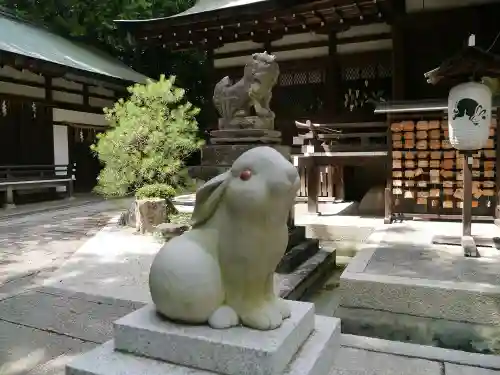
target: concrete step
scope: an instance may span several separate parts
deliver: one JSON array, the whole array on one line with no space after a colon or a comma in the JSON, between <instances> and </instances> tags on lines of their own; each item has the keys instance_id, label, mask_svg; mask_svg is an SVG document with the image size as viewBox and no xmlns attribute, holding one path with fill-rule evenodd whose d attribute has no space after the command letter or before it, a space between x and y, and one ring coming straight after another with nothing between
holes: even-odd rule
<instances>
[{"instance_id":1,"label":"concrete step","mask_svg":"<svg viewBox=\"0 0 500 375\"><path fill-rule=\"evenodd\" d=\"M307 260L316 254L319 250L319 241L314 239L303 239L303 240L286 252L277 267L276 272L282 274L286 274L292 272L299 266Z\"/></svg>"}]
</instances>

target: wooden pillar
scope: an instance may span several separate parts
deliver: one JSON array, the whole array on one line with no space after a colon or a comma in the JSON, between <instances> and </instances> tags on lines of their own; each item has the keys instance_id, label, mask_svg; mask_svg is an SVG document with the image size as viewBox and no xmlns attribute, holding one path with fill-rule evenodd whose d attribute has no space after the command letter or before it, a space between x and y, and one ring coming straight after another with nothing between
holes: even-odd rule
<instances>
[{"instance_id":1,"label":"wooden pillar","mask_svg":"<svg viewBox=\"0 0 500 375\"><path fill-rule=\"evenodd\" d=\"M13 187L12 186L8 186L6 189L6 203L5 208L15 208L14 195Z\"/></svg>"},{"instance_id":2,"label":"wooden pillar","mask_svg":"<svg viewBox=\"0 0 500 375\"><path fill-rule=\"evenodd\" d=\"M478 257L479 255L474 239L471 235L472 215L472 178L473 152L463 152L464 159L463 164L463 195L462 222L462 246L465 256L472 257Z\"/></svg>"},{"instance_id":3,"label":"wooden pillar","mask_svg":"<svg viewBox=\"0 0 500 375\"><path fill-rule=\"evenodd\" d=\"M338 114L340 93L340 68L337 55L337 40L336 31L332 31L329 33L328 48L328 54L325 84L325 102L328 108L327 112L333 115Z\"/></svg>"},{"instance_id":4,"label":"wooden pillar","mask_svg":"<svg viewBox=\"0 0 500 375\"><path fill-rule=\"evenodd\" d=\"M495 162L495 188L496 192L495 197L496 197L495 204L495 221L494 221L497 226L500 226L500 176L499 172L500 172L499 166L500 154L500 148L499 125L499 120L500 120L499 116L500 110L497 108L495 112L497 114L492 121L495 121L495 133L494 137L496 145Z\"/></svg>"},{"instance_id":5,"label":"wooden pillar","mask_svg":"<svg viewBox=\"0 0 500 375\"><path fill-rule=\"evenodd\" d=\"M393 220L393 205L394 201L392 193L392 165L393 161L392 154L392 133L391 126L392 118L389 114L387 117L387 147L388 153L386 159L386 186L384 190L384 224L391 224Z\"/></svg>"},{"instance_id":6,"label":"wooden pillar","mask_svg":"<svg viewBox=\"0 0 500 375\"><path fill-rule=\"evenodd\" d=\"M404 31L402 26L398 24L394 24L391 31L393 44L392 53L392 100L405 100L405 56Z\"/></svg>"},{"instance_id":7,"label":"wooden pillar","mask_svg":"<svg viewBox=\"0 0 500 375\"><path fill-rule=\"evenodd\" d=\"M207 73L206 82L206 102L204 110L207 115L204 119L209 122L205 128L207 131L214 130L218 130L218 124L217 120L218 116L215 115L216 112L213 103L213 93L216 82L215 76L214 55L214 50L210 48L206 50L206 69L207 67L206 75Z\"/></svg>"},{"instance_id":8,"label":"wooden pillar","mask_svg":"<svg viewBox=\"0 0 500 375\"><path fill-rule=\"evenodd\" d=\"M309 161L306 167L307 189L307 199L308 213L313 214L319 214L318 204L319 182L319 169L316 164L314 157L309 157L308 160Z\"/></svg>"},{"instance_id":9,"label":"wooden pillar","mask_svg":"<svg viewBox=\"0 0 500 375\"><path fill-rule=\"evenodd\" d=\"M333 177L334 175L334 185L335 189L334 194L336 200L342 200L342 202L345 198L344 177L344 168L341 164L340 166L333 166L331 167L334 172Z\"/></svg>"},{"instance_id":10,"label":"wooden pillar","mask_svg":"<svg viewBox=\"0 0 500 375\"><path fill-rule=\"evenodd\" d=\"M463 192L464 196L463 198L462 221L463 226L462 228L463 232L463 236L471 236L472 210L472 169L473 157L471 152L463 152L464 159L463 166Z\"/></svg>"}]
</instances>

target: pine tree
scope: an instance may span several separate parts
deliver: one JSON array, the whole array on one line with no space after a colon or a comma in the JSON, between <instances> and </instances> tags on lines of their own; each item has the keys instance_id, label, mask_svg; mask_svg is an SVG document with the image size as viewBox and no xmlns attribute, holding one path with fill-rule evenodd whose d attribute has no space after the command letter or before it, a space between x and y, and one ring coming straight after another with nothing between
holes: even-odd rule
<instances>
[{"instance_id":1,"label":"pine tree","mask_svg":"<svg viewBox=\"0 0 500 375\"><path fill-rule=\"evenodd\" d=\"M142 187L149 185L167 185L176 189L187 183L183 169L185 159L192 153L200 148L203 142L198 137L198 127L195 117L200 110L184 99L185 90L174 85L175 77L166 78L163 74L157 82L150 81L146 84L137 84L128 88L130 96L127 100L121 99L110 109L105 109L105 115L111 129L100 135L97 142L93 147L104 167L100 174L96 191L102 195L109 197L123 196L134 193Z\"/></svg>"}]
</instances>

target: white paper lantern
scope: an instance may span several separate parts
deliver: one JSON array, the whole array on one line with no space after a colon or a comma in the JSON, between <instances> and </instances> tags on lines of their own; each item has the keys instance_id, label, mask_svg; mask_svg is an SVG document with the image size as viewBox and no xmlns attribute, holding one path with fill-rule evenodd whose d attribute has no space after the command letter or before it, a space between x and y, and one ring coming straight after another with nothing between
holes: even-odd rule
<instances>
[{"instance_id":1,"label":"white paper lantern","mask_svg":"<svg viewBox=\"0 0 500 375\"><path fill-rule=\"evenodd\" d=\"M478 150L484 148L489 137L489 130L491 123L492 99L492 94L490 90L486 85L475 82L468 82L456 86L450 90L448 101L448 116L449 138L451 145L459 150Z\"/></svg>"}]
</instances>

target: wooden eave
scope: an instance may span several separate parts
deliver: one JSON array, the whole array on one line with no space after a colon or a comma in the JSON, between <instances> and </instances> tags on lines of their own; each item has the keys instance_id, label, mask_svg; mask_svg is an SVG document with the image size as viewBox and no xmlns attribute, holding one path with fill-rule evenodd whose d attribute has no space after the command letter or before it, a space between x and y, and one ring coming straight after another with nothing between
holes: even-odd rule
<instances>
[{"instance_id":1,"label":"wooden eave","mask_svg":"<svg viewBox=\"0 0 500 375\"><path fill-rule=\"evenodd\" d=\"M40 74L49 78L63 78L73 82L89 84L96 86L101 86L120 91L125 91L126 87L136 82L134 82L97 74L88 71L72 68L43 60L35 59L0 50L0 67L7 65L15 69L20 70L26 69L36 74Z\"/></svg>"},{"instance_id":2,"label":"wooden eave","mask_svg":"<svg viewBox=\"0 0 500 375\"><path fill-rule=\"evenodd\" d=\"M159 45L173 49L204 48L214 48L225 43L249 40L260 42L267 42L278 39L287 34L308 32L325 33L335 30L345 30L351 26L383 21L390 23L396 14L396 0L336 0L294 1L292 5L285 6L285 1L273 0L268 0L244 6L182 16L148 20L118 21L120 26L136 39L137 43L143 43Z\"/></svg>"},{"instance_id":3,"label":"wooden eave","mask_svg":"<svg viewBox=\"0 0 500 375\"><path fill-rule=\"evenodd\" d=\"M456 83L465 81L471 78L479 79L486 76L491 77L500 77L500 56L489 52L474 46L469 46L460 51L459 53L449 59L444 61L439 67L424 74L427 82L432 84L443 83Z\"/></svg>"}]
</instances>

